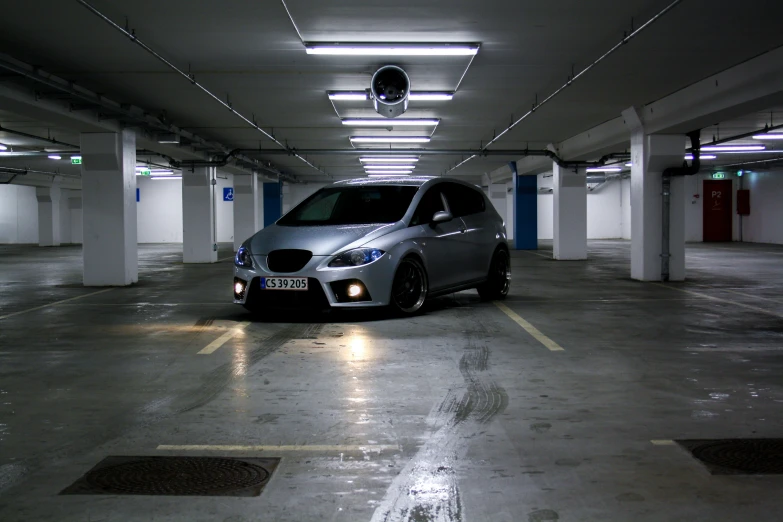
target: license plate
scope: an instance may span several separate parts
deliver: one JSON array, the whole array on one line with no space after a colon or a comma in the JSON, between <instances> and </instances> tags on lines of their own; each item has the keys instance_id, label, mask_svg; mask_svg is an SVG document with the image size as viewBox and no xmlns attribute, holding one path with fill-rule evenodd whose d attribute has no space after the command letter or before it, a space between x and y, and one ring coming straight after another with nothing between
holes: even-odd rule
<instances>
[{"instance_id":1,"label":"license plate","mask_svg":"<svg viewBox=\"0 0 783 522\"><path fill-rule=\"evenodd\" d=\"M266 290L283 290L308 291L308 278L282 277L270 277L268 278L261 278L261 289Z\"/></svg>"}]
</instances>

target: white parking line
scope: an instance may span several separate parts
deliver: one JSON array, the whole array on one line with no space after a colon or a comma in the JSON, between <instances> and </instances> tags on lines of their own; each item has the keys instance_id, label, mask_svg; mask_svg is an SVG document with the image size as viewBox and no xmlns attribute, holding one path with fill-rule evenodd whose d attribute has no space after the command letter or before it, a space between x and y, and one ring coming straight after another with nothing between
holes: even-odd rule
<instances>
[{"instance_id":1,"label":"white parking line","mask_svg":"<svg viewBox=\"0 0 783 522\"><path fill-rule=\"evenodd\" d=\"M658 440L651 440L650 442L654 445L661 446L676 445L675 441L673 440L662 439Z\"/></svg>"},{"instance_id":2,"label":"white parking line","mask_svg":"<svg viewBox=\"0 0 783 522\"><path fill-rule=\"evenodd\" d=\"M510 318L524 329L528 333L551 351L565 351L562 347L541 332L535 327L520 316L504 304L498 301L494 301L494 304Z\"/></svg>"},{"instance_id":3,"label":"white parking line","mask_svg":"<svg viewBox=\"0 0 783 522\"><path fill-rule=\"evenodd\" d=\"M208 355L213 353L232 338L241 332L244 328L250 324L250 322L242 322L210 343L196 354Z\"/></svg>"},{"instance_id":4,"label":"white parking line","mask_svg":"<svg viewBox=\"0 0 783 522\"><path fill-rule=\"evenodd\" d=\"M277 451L284 452L338 452L361 451L381 452L382 451L399 451L401 448L397 445L390 445L368 444L366 445L160 445L155 449L160 450L189 451L252 451L256 452L267 451L273 452Z\"/></svg>"},{"instance_id":5,"label":"white parking line","mask_svg":"<svg viewBox=\"0 0 783 522\"><path fill-rule=\"evenodd\" d=\"M114 290L114 288L109 288L63 300L39 306L21 311L16 312L0 316L0 320L23 314L49 307L57 306L57 305L88 297L108 292Z\"/></svg>"}]
</instances>

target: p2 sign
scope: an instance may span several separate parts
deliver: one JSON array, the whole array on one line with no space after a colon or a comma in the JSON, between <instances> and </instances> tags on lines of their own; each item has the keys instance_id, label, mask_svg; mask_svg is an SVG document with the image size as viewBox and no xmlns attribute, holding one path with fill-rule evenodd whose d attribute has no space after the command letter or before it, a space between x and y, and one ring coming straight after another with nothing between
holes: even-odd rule
<instances>
[{"instance_id":1,"label":"p2 sign","mask_svg":"<svg viewBox=\"0 0 783 522\"><path fill-rule=\"evenodd\" d=\"M232 202L233 202L234 198L234 191L233 187L224 187L223 190L223 201Z\"/></svg>"}]
</instances>

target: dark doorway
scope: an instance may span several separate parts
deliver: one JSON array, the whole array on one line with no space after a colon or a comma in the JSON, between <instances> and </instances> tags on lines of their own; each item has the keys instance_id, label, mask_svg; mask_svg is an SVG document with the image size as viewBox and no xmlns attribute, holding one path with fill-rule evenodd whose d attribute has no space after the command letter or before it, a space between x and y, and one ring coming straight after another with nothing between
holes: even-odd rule
<instances>
[{"instance_id":1,"label":"dark doorway","mask_svg":"<svg viewBox=\"0 0 783 522\"><path fill-rule=\"evenodd\" d=\"M704 196L703 213L703 242L715 242L732 241L732 180L704 180L703 191Z\"/></svg>"}]
</instances>

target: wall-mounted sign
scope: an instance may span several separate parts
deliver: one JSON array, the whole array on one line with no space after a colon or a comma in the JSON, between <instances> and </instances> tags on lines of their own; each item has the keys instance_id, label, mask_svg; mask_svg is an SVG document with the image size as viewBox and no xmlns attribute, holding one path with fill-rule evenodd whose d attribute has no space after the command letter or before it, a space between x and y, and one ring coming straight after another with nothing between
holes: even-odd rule
<instances>
[{"instance_id":1,"label":"wall-mounted sign","mask_svg":"<svg viewBox=\"0 0 783 522\"><path fill-rule=\"evenodd\" d=\"M223 201L232 202L233 202L234 198L234 191L233 187L224 187L223 190Z\"/></svg>"},{"instance_id":2,"label":"wall-mounted sign","mask_svg":"<svg viewBox=\"0 0 783 522\"><path fill-rule=\"evenodd\" d=\"M150 169L143 169L139 171L139 174L143 176L150 176L151 174L151 173Z\"/></svg>"},{"instance_id":3,"label":"wall-mounted sign","mask_svg":"<svg viewBox=\"0 0 783 522\"><path fill-rule=\"evenodd\" d=\"M725 179L726 176L725 173L720 172L722 173L713 173L712 175L712 179Z\"/></svg>"},{"instance_id":4,"label":"wall-mounted sign","mask_svg":"<svg viewBox=\"0 0 783 522\"><path fill-rule=\"evenodd\" d=\"M80 157L71 157L71 161L72 165L81 165L82 163L82 158Z\"/></svg>"},{"instance_id":5,"label":"wall-mounted sign","mask_svg":"<svg viewBox=\"0 0 783 522\"><path fill-rule=\"evenodd\" d=\"M136 188L136 201L139 202L140 202L140 189L138 188Z\"/></svg>"}]
</instances>

